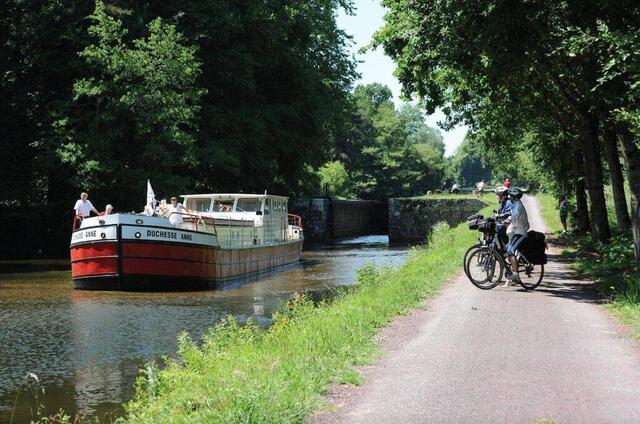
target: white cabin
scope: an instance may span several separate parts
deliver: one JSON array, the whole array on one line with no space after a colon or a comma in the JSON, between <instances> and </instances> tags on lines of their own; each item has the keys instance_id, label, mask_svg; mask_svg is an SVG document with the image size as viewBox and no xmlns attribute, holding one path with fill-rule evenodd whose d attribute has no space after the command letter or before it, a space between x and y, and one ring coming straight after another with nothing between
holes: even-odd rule
<instances>
[{"instance_id":1,"label":"white cabin","mask_svg":"<svg viewBox=\"0 0 640 424\"><path fill-rule=\"evenodd\" d=\"M302 238L302 232L301 223L298 217L288 214L288 198L283 196L250 194L197 194L193 195L182 195L185 207L194 213L202 217L206 229L200 229L208 232L215 231L220 247L225 248L278 244ZM191 226L187 219L181 226ZM208 228L213 225L216 229Z\"/></svg>"}]
</instances>

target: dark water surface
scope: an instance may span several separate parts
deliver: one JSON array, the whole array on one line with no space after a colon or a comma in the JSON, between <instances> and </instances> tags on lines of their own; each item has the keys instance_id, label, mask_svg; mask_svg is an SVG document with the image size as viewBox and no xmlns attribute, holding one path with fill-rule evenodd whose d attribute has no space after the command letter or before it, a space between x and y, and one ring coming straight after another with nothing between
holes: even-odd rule
<instances>
[{"instance_id":1,"label":"dark water surface","mask_svg":"<svg viewBox=\"0 0 640 424\"><path fill-rule=\"evenodd\" d=\"M208 328L231 313L242 321L250 318L262 325L269 325L273 313L278 310L293 292L302 291L325 295L334 287L353 284L356 269L366 263L395 264L402 262L407 252L406 248L389 246L387 236L367 236L343 241L330 246L316 246L303 251L300 263L283 270L248 281L238 282L222 290L194 292L150 293L105 292L72 290L69 271L67 261L21 268L0 265L0 423L8 422L14 410L13 423L28 422L38 403L34 392L45 405L48 415L62 408L69 413L93 416L107 422L122 412L121 403L131 398L135 379L145 362L159 359L163 354L174 355L177 347L176 337L184 330L198 341ZM33 377L26 377L30 373L35 374L40 382L36 385Z\"/></svg>"}]
</instances>

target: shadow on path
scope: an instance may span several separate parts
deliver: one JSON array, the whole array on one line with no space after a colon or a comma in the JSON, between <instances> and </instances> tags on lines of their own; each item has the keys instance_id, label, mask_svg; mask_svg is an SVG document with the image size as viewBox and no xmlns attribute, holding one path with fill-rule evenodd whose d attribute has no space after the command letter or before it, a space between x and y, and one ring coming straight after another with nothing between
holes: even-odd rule
<instances>
[{"instance_id":1,"label":"shadow on path","mask_svg":"<svg viewBox=\"0 0 640 424\"><path fill-rule=\"evenodd\" d=\"M548 255L548 263L545 267L545 273L543 281L536 291L555 297L559 297L592 304L602 304L607 303L607 299L600 294L596 289L595 284L585 276L580 275L570 268L574 258L567 257L560 254L560 249L551 241L552 250Z\"/></svg>"}]
</instances>

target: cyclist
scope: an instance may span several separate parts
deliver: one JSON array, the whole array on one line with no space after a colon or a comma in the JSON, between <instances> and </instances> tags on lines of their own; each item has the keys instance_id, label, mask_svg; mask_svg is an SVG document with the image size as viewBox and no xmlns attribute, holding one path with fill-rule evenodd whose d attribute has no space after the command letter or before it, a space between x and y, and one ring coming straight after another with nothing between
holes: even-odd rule
<instances>
[{"instance_id":1,"label":"cyclist","mask_svg":"<svg viewBox=\"0 0 640 424\"><path fill-rule=\"evenodd\" d=\"M499 205L495 216L497 221L496 228L496 235L502 243L501 243L503 247L508 241L508 237L506 231L506 226L501 222L507 219L511 214L511 210L512 204L508 197L508 188L504 186L495 188L495 192Z\"/></svg>"},{"instance_id":2,"label":"cyclist","mask_svg":"<svg viewBox=\"0 0 640 424\"><path fill-rule=\"evenodd\" d=\"M525 239L529 229L529 225L527 213L521 200L523 194L522 190L516 187L512 187L507 191L512 204L510 217L505 221L508 222L507 234L509 237L509 242L507 245L507 252L512 268L512 272L504 285L509 285L509 279L514 282L521 283L518 271L518 261L514 253Z\"/></svg>"}]
</instances>

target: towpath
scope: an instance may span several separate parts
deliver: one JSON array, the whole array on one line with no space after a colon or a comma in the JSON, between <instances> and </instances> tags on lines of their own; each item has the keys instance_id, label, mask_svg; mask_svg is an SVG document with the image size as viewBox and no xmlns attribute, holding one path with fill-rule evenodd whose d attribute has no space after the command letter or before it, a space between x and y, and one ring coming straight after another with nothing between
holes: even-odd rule
<instances>
[{"instance_id":1,"label":"towpath","mask_svg":"<svg viewBox=\"0 0 640 424\"><path fill-rule=\"evenodd\" d=\"M640 423L640 344L601 305L601 300L589 287L590 281L579 281L559 255L560 248L551 247L542 285L535 292L526 292L518 287L499 287L490 291L482 291L471 285L463 274L458 275L436 298L411 315L398 318L381 335L382 358L371 366L361 368L365 383L359 387L343 386L331 388L327 401L335 406L335 411L315 414L309 421L317 423ZM524 200L533 230L546 231L536 199L526 196Z\"/></svg>"}]
</instances>

